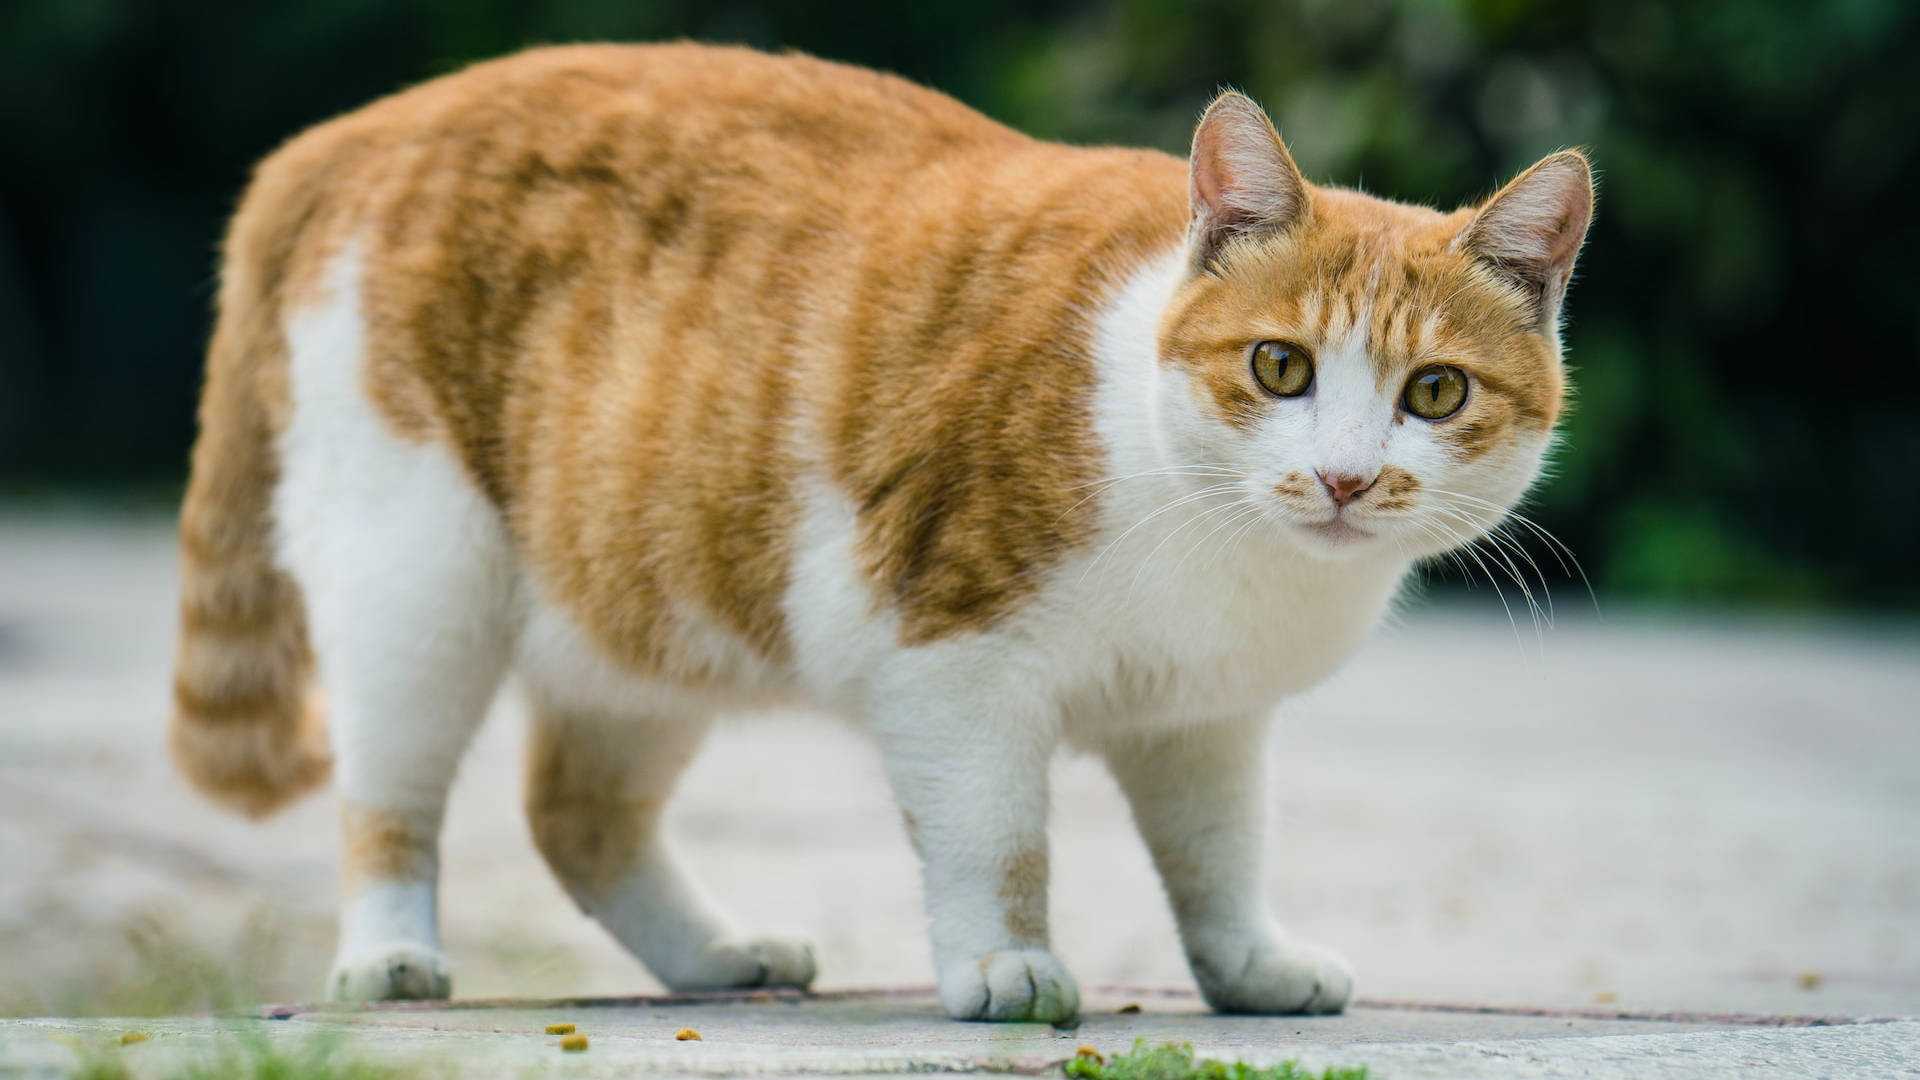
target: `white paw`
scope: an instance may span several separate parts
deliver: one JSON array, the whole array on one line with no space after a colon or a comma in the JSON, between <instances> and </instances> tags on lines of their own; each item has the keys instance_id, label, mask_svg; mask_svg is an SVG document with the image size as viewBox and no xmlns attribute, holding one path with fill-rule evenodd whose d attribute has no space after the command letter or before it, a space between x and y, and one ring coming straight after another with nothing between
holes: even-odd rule
<instances>
[{"instance_id":1,"label":"white paw","mask_svg":"<svg viewBox=\"0 0 1920 1080\"><path fill-rule=\"evenodd\" d=\"M977 958L952 963L940 972L939 991L942 1002L951 1017L963 1020L1064 1022L1078 1015L1079 995L1074 978L1056 958L1043 949L993 951Z\"/></svg>"},{"instance_id":2,"label":"white paw","mask_svg":"<svg viewBox=\"0 0 1920 1080\"><path fill-rule=\"evenodd\" d=\"M1343 1010L1352 994L1352 972L1346 961L1328 949L1271 936L1249 936L1210 943L1204 950L1196 949L1189 959L1203 996L1216 1011L1233 1013L1284 1014L1336 1013Z\"/></svg>"},{"instance_id":3,"label":"white paw","mask_svg":"<svg viewBox=\"0 0 1920 1080\"><path fill-rule=\"evenodd\" d=\"M337 1001L370 1001L444 999L450 997L451 981L450 968L444 956L434 950L414 944L397 944L363 951L337 959L327 985L329 999Z\"/></svg>"},{"instance_id":4,"label":"white paw","mask_svg":"<svg viewBox=\"0 0 1920 1080\"><path fill-rule=\"evenodd\" d=\"M767 937L740 941L716 941L701 950L684 971L655 972L671 989L687 991L764 987L807 988L817 974L812 946L804 940Z\"/></svg>"}]
</instances>

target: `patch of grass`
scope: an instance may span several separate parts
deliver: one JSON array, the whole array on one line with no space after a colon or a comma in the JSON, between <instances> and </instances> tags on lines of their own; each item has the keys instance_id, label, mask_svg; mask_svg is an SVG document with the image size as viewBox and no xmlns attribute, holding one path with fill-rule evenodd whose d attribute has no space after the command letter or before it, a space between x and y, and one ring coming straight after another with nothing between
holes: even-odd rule
<instances>
[{"instance_id":1,"label":"patch of grass","mask_svg":"<svg viewBox=\"0 0 1920 1080\"><path fill-rule=\"evenodd\" d=\"M233 1036L205 1060L164 1072L165 1080L419 1080L418 1071L375 1064L346 1054L339 1039L319 1035L292 1045L271 1040L264 1033L252 1032ZM87 1049L69 1080L130 1080L129 1060L119 1047Z\"/></svg>"},{"instance_id":2,"label":"patch of grass","mask_svg":"<svg viewBox=\"0 0 1920 1080\"><path fill-rule=\"evenodd\" d=\"M1065 1075L1076 1080L1366 1080L1368 1073L1366 1067L1330 1067L1317 1074L1291 1060L1263 1068L1240 1062L1224 1062L1214 1059L1198 1059L1191 1044L1166 1044L1151 1048L1144 1039L1136 1039L1130 1050L1105 1060L1090 1047L1083 1047L1079 1055L1065 1064Z\"/></svg>"},{"instance_id":3,"label":"patch of grass","mask_svg":"<svg viewBox=\"0 0 1920 1080\"><path fill-rule=\"evenodd\" d=\"M317 948L315 935L287 925L263 908L249 912L236 927L218 933L194 932L190 920L176 910L157 908L136 913L116 928L67 927L38 941L0 940L0 954L19 957L18 968L0 974L0 1015L149 1017L231 1011L291 993L319 980L302 972L294 976L295 939L304 953Z\"/></svg>"}]
</instances>

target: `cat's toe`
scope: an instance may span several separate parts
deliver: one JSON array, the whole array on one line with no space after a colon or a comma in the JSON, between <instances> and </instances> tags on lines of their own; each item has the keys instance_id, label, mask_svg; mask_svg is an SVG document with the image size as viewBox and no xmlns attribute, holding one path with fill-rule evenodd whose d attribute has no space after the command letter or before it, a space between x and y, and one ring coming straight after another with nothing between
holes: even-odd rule
<instances>
[{"instance_id":1,"label":"cat's toe","mask_svg":"<svg viewBox=\"0 0 1920 1080\"><path fill-rule=\"evenodd\" d=\"M397 944L358 952L338 959L327 982L328 998L337 1001L428 1000L449 998L451 987L450 967L442 954L425 946L410 944Z\"/></svg>"},{"instance_id":2,"label":"cat's toe","mask_svg":"<svg viewBox=\"0 0 1920 1080\"><path fill-rule=\"evenodd\" d=\"M1044 949L994 951L980 957L951 964L941 974L939 989L942 1003L953 1018L963 1020L1059 1022L1071 1019L1079 1013L1079 993L1073 977L1057 959Z\"/></svg>"},{"instance_id":3,"label":"cat's toe","mask_svg":"<svg viewBox=\"0 0 1920 1080\"><path fill-rule=\"evenodd\" d=\"M1214 948L1192 956L1192 966L1204 998L1219 1012L1265 1014L1321 1014L1342 1012L1351 996L1353 981L1350 965L1335 952L1316 946L1269 937Z\"/></svg>"},{"instance_id":4,"label":"cat's toe","mask_svg":"<svg viewBox=\"0 0 1920 1080\"><path fill-rule=\"evenodd\" d=\"M812 945L805 940L773 937L764 937L745 942L744 949L762 966L762 977L758 985L770 987L788 987L804 989L810 985L816 974L816 965Z\"/></svg>"},{"instance_id":5,"label":"cat's toe","mask_svg":"<svg viewBox=\"0 0 1920 1080\"><path fill-rule=\"evenodd\" d=\"M816 968L812 946L804 940L773 937L762 937L745 940L725 939L712 942L690 958L690 962L672 969L656 970L656 974L673 989L694 991L775 987L806 988L815 977Z\"/></svg>"}]
</instances>

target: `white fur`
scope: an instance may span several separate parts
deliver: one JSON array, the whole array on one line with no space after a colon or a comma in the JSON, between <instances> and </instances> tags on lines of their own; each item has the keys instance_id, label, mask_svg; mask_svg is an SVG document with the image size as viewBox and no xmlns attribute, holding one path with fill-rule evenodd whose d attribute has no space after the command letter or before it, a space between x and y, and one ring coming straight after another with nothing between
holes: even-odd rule
<instances>
[{"instance_id":1,"label":"white fur","mask_svg":"<svg viewBox=\"0 0 1920 1080\"><path fill-rule=\"evenodd\" d=\"M385 429L363 391L364 327L360 302L361 260L351 247L332 265L321 302L293 317L287 327L294 411L280 444L282 476L275 502L280 562L302 585L321 682L327 692L338 783L346 803L406 820L429 842L437 837L447 789L502 674L509 632L512 567L499 517L466 479L444 447L403 443ZM350 901L343 913L342 939L332 989L345 996L392 996L412 984L387 974L402 954L426 958L445 976L432 916L434 881L389 883L413 899L405 903ZM419 961L403 966L403 973L418 973Z\"/></svg>"},{"instance_id":2,"label":"white fur","mask_svg":"<svg viewBox=\"0 0 1920 1080\"><path fill-rule=\"evenodd\" d=\"M328 990L338 999L357 1000L397 997L446 997L451 988L451 971L439 948L435 884L430 881L375 882L346 897L342 903L338 950Z\"/></svg>"},{"instance_id":3,"label":"white fur","mask_svg":"<svg viewBox=\"0 0 1920 1080\"><path fill-rule=\"evenodd\" d=\"M1047 763L1062 740L1107 756L1161 865L1202 990L1223 1009L1318 1012L1343 1006L1351 983L1338 958L1286 938L1259 896L1265 719L1280 700L1316 684L1346 659L1387 608L1411 559L1446 547L1421 527L1353 509L1374 540L1330 542L1307 528L1334 510L1284 505L1271 488L1289 472L1369 472L1396 463L1437 484L1507 506L1535 473L1538 446L1458 464L1424 422L1394 420L1394 388L1376 387L1364 351L1367 311L1322 351L1315 395L1277 403L1251 433L1220 422L1182 371L1155 355L1158 318L1187 271L1187 253L1173 250L1135 273L1098 314L1094 419L1110 480L1085 492L1094 542L1046 572L1024 607L987 631L912 647L901 643L898 618L856 563L856 508L819 463L825 439L805 412L792 423L800 517L784 609L794 657L780 670L691 604L676 611L684 650L738 676L734 693L699 693L621 668L515 560L499 517L441 445L402 441L388 431L363 393L358 257L350 250L335 263L326 298L291 321L294 417L282 443L283 479L277 502L284 564L303 583L332 712L342 788L350 802L409 815L434 833L454 768L507 662L518 666L534 696L556 714L593 722L589 753L633 755L624 781L632 791L667 790L715 709L782 698L857 716L873 730L923 861L942 999L956 1017L1059 1019L1077 1010L1077 991L1038 927L1009 917L1008 866L1046 846ZM663 840L649 834L628 875L604 893L564 881L578 902L673 985L712 986L812 978L804 945L740 939L677 868ZM381 997L410 989L389 972L395 957L439 959L431 880L377 885L347 902L336 992Z\"/></svg>"},{"instance_id":4,"label":"white fur","mask_svg":"<svg viewBox=\"0 0 1920 1080\"><path fill-rule=\"evenodd\" d=\"M356 891L343 905L340 928L341 952L356 953L383 946L396 940L419 944L437 949L439 941L434 890L429 882L377 882Z\"/></svg>"}]
</instances>

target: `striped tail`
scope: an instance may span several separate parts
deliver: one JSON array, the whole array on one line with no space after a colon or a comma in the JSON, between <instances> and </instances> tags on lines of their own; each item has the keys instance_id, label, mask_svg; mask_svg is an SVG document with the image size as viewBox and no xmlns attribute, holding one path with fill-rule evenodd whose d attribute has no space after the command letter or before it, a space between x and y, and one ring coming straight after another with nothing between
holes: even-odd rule
<instances>
[{"instance_id":1,"label":"striped tail","mask_svg":"<svg viewBox=\"0 0 1920 1080\"><path fill-rule=\"evenodd\" d=\"M181 516L182 578L181 628L173 686L174 709L169 740L174 762L201 792L251 817L263 817L324 782L330 770L322 712L310 686L313 667L302 597L297 583L275 564L271 501L278 474L276 448L261 388L264 375L284 370L286 347L272 305L243 287L230 256L200 409L200 432L193 453L192 474Z\"/></svg>"}]
</instances>

